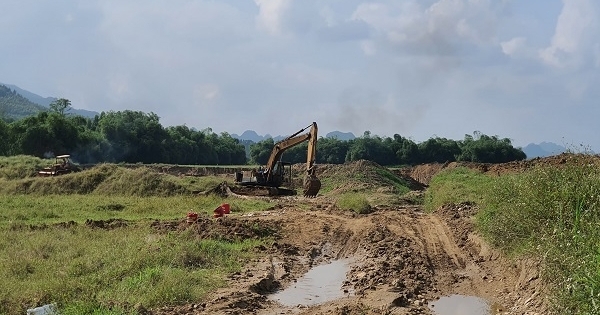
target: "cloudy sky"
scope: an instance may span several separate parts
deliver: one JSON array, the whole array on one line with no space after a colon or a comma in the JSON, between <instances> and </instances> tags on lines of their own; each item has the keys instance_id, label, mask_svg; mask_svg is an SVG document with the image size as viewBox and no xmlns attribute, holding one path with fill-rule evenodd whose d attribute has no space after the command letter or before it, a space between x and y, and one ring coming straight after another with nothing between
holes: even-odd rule
<instances>
[{"instance_id":1,"label":"cloudy sky","mask_svg":"<svg viewBox=\"0 0 600 315\"><path fill-rule=\"evenodd\" d=\"M434 136L460 139L476 130L485 134L511 138L516 146L549 141L568 146L585 146L600 151L597 121L600 116L600 1L594 0L269 0L163 0L3 0L0 15L0 82L16 85L39 95L68 98L76 108L102 111L130 109L158 113L164 126L179 125L239 134L251 128L260 134L289 135L314 121L318 122L321 135L336 130L362 135L365 130L381 136L403 135L419 142Z\"/></svg>"}]
</instances>

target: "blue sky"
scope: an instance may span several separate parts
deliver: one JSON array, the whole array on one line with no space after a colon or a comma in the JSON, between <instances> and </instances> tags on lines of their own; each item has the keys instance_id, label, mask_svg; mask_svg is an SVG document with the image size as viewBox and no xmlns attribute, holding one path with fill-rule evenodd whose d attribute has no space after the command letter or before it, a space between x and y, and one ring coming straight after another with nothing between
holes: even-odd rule
<instances>
[{"instance_id":1,"label":"blue sky","mask_svg":"<svg viewBox=\"0 0 600 315\"><path fill-rule=\"evenodd\" d=\"M516 146L549 141L568 146L584 145L600 151L595 121L600 115L598 86L600 82L600 2L592 0L397 0L381 1L335 0L176 1L118 0L55 1L43 0L11 0L3 3L0 13L0 82L12 84L41 95L68 98L76 108L100 111L133 109L159 114L163 125L185 125L201 129L209 127L218 132L239 133L251 128L260 134L287 135L317 120L322 134L335 130L360 134L367 130L382 137L397 133L420 142L434 136L460 139L476 130L485 134L511 138Z\"/></svg>"}]
</instances>

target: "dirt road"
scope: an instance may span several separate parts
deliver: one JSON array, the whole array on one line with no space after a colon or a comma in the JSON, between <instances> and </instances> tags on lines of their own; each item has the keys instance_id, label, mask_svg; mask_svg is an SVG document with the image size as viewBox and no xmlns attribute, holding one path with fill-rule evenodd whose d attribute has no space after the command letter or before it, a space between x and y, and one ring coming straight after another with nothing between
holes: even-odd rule
<instances>
[{"instance_id":1,"label":"dirt road","mask_svg":"<svg viewBox=\"0 0 600 315\"><path fill-rule=\"evenodd\" d=\"M261 257L247 265L239 274L230 275L228 288L213 293L208 302L150 310L152 314L404 314L434 314L429 306L436 303L438 298L455 294L480 297L489 302L493 314L545 314L547 309L546 295L542 289L535 261L510 261L488 247L474 231L472 217L476 210L469 204L447 206L432 214L423 212L420 206L377 207L372 214L359 215L337 209L325 196L312 199L297 197L280 198L272 211L242 215L232 215L223 219L201 221L201 227L192 227L209 234L211 230L220 229L220 233L235 233L252 237L251 231L245 231L243 227L264 226L275 235L276 241L268 247L255 248ZM341 272L343 277L333 292L309 287L291 294L295 298L307 297L299 302L287 302L272 293L299 286L303 275L316 266L325 266L332 261L341 262L316 278ZM317 303L332 293L339 294L322 303Z\"/></svg>"}]
</instances>

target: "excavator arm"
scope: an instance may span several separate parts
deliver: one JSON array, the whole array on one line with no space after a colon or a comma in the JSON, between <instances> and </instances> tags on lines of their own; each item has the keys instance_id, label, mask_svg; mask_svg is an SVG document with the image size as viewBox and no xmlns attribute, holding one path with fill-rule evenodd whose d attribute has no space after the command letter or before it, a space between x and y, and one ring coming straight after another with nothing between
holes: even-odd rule
<instances>
[{"instance_id":1,"label":"excavator arm","mask_svg":"<svg viewBox=\"0 0 600 315\"><path fill-rule=\"evenodd\" d=\"M315 170L316 148L318 127L315 121L309 126L308 126L276 144L273 149L265 168L266 178L266 182L274 182L275 170L276 166L282 155L286 150L306 141L308 141L307 163L306 166L307 175L304 181L304 196L314 197L320 189L321 184L315 175ZM309 133L301 134L303 132L310 127Z\"/></svg>"}]
</instances>

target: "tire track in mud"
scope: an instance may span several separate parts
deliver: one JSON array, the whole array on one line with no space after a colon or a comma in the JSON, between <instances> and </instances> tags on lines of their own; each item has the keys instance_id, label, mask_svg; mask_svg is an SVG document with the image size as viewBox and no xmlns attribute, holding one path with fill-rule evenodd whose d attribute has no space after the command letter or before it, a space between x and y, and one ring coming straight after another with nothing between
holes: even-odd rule
<instances>
[{"instance_id":1,"label":"tire track in mud","mask_svg":"<svg viewBox=\"0 0 600 315\"><path fill-rule=\"evenodd\" d=\"M521 270L513 270L510 263L499 259L497 254L490 254L490 249L471 242L468 236L473 233L469 215L462 213L458 215L457 209L451 209L437 213L424 213L419 206L410 206L379 209L369 215L356 215L338 210L333 207L315 207L307 211L298 210L297 205L279 207L277 212L247 218L239 217L238 220L261 220L282 228L277 233L280 237L269 247L256 249L260 257L229 278L229 287L216 292L200 307L185 306L153 311L154 314L278 314L286 313L301 314L431 314L427 303L447 294L477 295L502 305L511 305L517 298L507 298L507 293L518 287ZM312 267L345 258L350 258L352 262L343 287L354 295L310 307L302 306L285 307L269 299L269 294L290 286ZM516 308L514 314L523 314L527 307Z\"/></svg>"}]
</instances>

